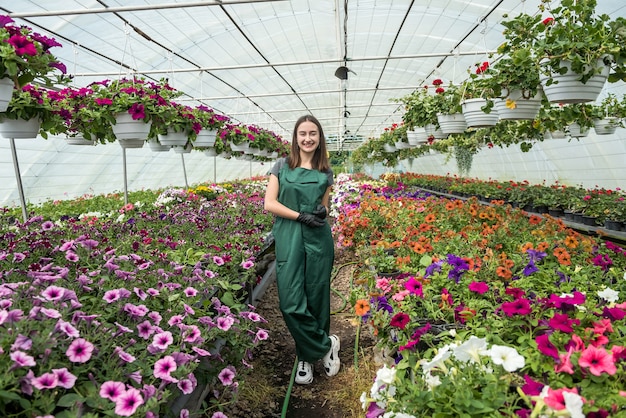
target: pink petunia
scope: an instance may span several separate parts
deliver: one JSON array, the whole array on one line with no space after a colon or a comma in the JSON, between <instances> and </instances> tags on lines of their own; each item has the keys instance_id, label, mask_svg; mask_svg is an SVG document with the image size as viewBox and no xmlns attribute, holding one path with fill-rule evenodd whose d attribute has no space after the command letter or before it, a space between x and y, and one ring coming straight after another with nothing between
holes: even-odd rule
<instances>
[{"instance_id":1,"label":"pink petunia","mask_svg":"<svg viewBox=\"0 0 626 418\"><path fill-rule=\"evenodd\" d=\"M219 256L213 256L213 262L217 265L219 266L224 265L225 262L223 258Z\"/></svg>"},{"instance_id":2,"label":"pink petunia","mask_svg":"<svg viewBox=\"0 0 626 418\"><path fill-rule=\"evenodd\" d=\"M507 316L511 317L515 315L527 315L531 312L530 301L525 298L519 298L511 302L506 302L502 303L501 307L504 312Z\"/></svg>"},{"instance_id":3,"label":"pink petunia","mask_svg":"<svg viewBox=\"0 0 626 418\"><path fill-rule=\"evenodd\" d=\"M548 334L543 334L536 337L535 340L538 346L539 351L543 353L544 355L552 357L558 360L559 358L559 354L557 349L554 345L550 340Z\"/></svg>"},{"instance_id":4,"label":"pink petunia","mask_svg":"<svg viewBox=\"0 0 626 418\"><path fill-rule=\"evenodd\" d=\"M234 383L235 373L233 366L229 366L221 370L218 376L221 382L224 386L229 386L233 384Z\"/></svg>"},{"instance_id":5,"label":"pink petunia","mask_svg":"<svg viewBox=\"0 0 626 418\"><path fill-rule=\"evenodd\" d=\"M157 348L163 350L164 350L170 345L173 343L173 337L170 331L166 331L155 334L153 338L153 345Z\"/></svg>"},{"instance_id":6,"label":"pink petunia","mask_svg":"<svg viewBox=\"0 0 626 418\"><path fill-rule=\"evenodd\" d=\"M565 401L563 394L564 392L568 392L577 394L578 393L576 388L569 388L553 389L549 388L546 396L544 399L545 404L551 408L556 411L564 410L566 408Z\"/></svg>"},{"instance_id":7,"label":"pink petunia","mask_svg":"<svg viewBox=\"0 0 626 418\"><path fill-rule=\"evenodd\" d=\"M556 330L559 330L566 333L573 333L573 324L580 325L580 319L571 319L567 314L563 314L555 313L548 323L550 327Z\"/></svg>"},{"instance_id":8,"label":"pink petunia","mask_svg":"<svg viewBox=\"0 0 626 418\"><path fill-rule=\"evenodd\" d=\"M116 403L115 410L115 414L122 416L130 416L134 414L139 406L143 404L143 399L138 389L130 388L120 395L115 402Z\"/></svg>"},{"instance_id":9,"label":"pink petunia","mask_svg":"<svg viewBox=\"0 0 626 418\"><path fill-rule=\"evenodd\" d=\"M596 376L600 376L603 372L613 376L617 370L613 359L613 355L601 347L596 347L591 345L581 352L579 360L579 366L583 368L588 368L590 373Z\"/></svg>"},{"instance_id":10,"label":"pink petunia","mask_svg":"<svg viewBox=\"0 0 626 418\"><path fill-rule=\"evenodd\" d=\"M58 386L62 387L66 389L71 389L74 385L77 379L77 377L68 371L67 368L62 368L58 369L53 369L52 372L57 376L58 382Z\"/></svg>"},{"instance_id":11,"label":"pink petunia","mask_svg":"<svg viewBox=\"0 0 626 418\"><path fill-rule=\"evenodd\" d=\"M58 376L54 373L45 373L38 377L32 379L30 383L36 388L40 390L47 389L55 389L58 385Z\"/></svg>"},{"instance_id":12,"label":"pink petunia","mask_svg":"<svg viewBox=\"0 0 626 418\"><path fill-rule=\"evenodd\" d=\"M10 353L10 357L14 362L13 367L32 367L36 365L36 363L33 357L21 351L14 351Z\"/></svg>"},{"instance_id":13,"label":"pink petunia","mask_svg":"<svg viewBox=\"0 0 626 418\"><path fill-rule=\"evenodd\" d=\"M198 292L197 289L196 289L192 287L188 287L184 290L184 294L188 297L191 297L196 296Z\"/></svg>"},{"instance_id":14,"label":"pink petunia","mask_svg":"<svg viewBox=\"0 0 626 418\"><path fill-rule=\"evenodd\" d=\"M67 356L71 362L80 363L84 363L88 361L91 357L94 350L94 345L88 341L82 338L79 338L72 341L66 352Z\"/></svg>"},{"instance_id":15,"label":"pink petunia","mask_svg":"<svg viewBox=\"0 0 626 418\"><path fill-rule=\"evenodd\" d=\"M145 320L137 325L137 332L140 337L144 339L148 339L155 331L155 326L154 326L147 320Z\"/></svg>"},{"instance_id":16,"label":"pink petunia","mask_svg":"<svg viewBox=\"0 0 626 418\"><path fill-rule=\"evenodd\" d=\"M254 262L250 261L251 260L247 260L241 263L241 267L245 269L245 270L249 270L250 268L254 267Z\"/></svg>"},{"instance_id":17,"label":"pink petunia","mask_svg":"<svg viewBox=\"0 0 626 418\"><path fill-rule=\"evenodd\" d=\"M229 316L230 317L218 317L216 323L218 328L224 331L228 331L234 323L234 319L233 318Z\"/></svg>"},{"instance_id":18,"label":"pink petunia","mask_svg":"<svg viewBox=\"0 0 626 418\"><path fill-rule=\"evenodd\" d=\"M102 384L100 388L99 394L101 398L109 399L114 402L125 392L125 387L124 383L116 381L107 381Z\"/></svg>"},{"instance_id":19,"label":"pink petunia","mask_svg":"<svg viewBox=\"0 0 626 418\"><path fill-rule=\"evenodd\" d=\"M575 348L571 347L566 353L559 354L559 363L555 364L554 368L555 372L559 373L564 372L570 374L574 374L573 365L571 361L571 356Z\"/></svg>"},{"instance_id":20,"label":"pink petunia","mask_svg":"<svg viewBox=\"0 0 626 418\"><path fill-rule=\"evenodd\" d=\"M167 355L160 359L155 362L154 370L153 372L155 377L166 380L172 380L171 376L171 372L175 371L177 368L176 362L172 356Z\"/></svg>"},{"instance_id":21,"label":"pink petunia","mask_svg":"<svg viewBox=\"0 0 626 418\"><path fill-rule=\"evenodd\" d=\"M480 294L484 294L485 293L489 290L489 286L486 283L473 281L468 286L469 290L476 293Z\"/></svg>"},{"instance_id":22,"label":"pink petunia","mask_svg":"<svg viewBox=\"0 0 626 418\"><path fill-rule=\"evenodd\" d=\"M178 382L177 386L181 391L184 394L190 394L194 391L194 386L191 380L187 379L182 379Z\"/></svg>"},{"instance_id":23,"label":"pink petunia","mask_svg":"<svg viewBox=\"0 0 626 418\"><path fill-rule=\"evenodd\" d=\"M117 301L120 297L120 293L118 289L113 289L105 292L103 299L105 302L110 303Z\"/></svg>"},{"instance_id":24,"label":"pink petunia","mask_svg":"<svg viewBox=\"0 0 626 418\"><path fill-rule=\"evenodd\" d=\"M63 297L65 293L66 289L56 286L53 285L48 287L42 292L42 295L46 300L51 301L60 301Z\"/></svg>"}]
</instances>

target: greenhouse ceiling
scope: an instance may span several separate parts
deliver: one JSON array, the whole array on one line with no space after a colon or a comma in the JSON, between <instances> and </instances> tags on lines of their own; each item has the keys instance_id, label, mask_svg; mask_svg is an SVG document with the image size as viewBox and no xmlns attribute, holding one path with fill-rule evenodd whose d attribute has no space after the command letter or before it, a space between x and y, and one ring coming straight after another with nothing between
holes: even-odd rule
<instances>
[{"instance_id":1,"label":"greenhouse ceiling","mask_svg":"<svg viewBox=\"0 0 626 418\"><path fill-rule=\"evenodd\" d=\"M218 1L150 0L0 0L0 11L16 20L56 39L62 46L51 51L66 65L76 87L96 81L137 75L156 80L167 78L172 86L186 94L181 99L192 105L203 103L239 122L265 127L289 138L295 120L304 113L315 114L324 125L327 136L351 143L380 134L386 127L401 121L404 106L396 100L438 78L455 84L464 80L475 63L487 60L503 40L501 21L506 14L536 13L539 0L290 0L228 0ZM626 3L622 0L599 0L598 12L615 16L626 16Z\"/></svg>"}]
</instances>

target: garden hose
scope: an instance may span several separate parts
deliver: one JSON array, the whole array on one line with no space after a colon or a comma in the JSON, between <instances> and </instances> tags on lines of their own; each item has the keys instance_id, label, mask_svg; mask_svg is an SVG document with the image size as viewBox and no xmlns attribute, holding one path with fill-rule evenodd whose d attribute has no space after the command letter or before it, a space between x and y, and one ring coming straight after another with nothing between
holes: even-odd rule
<instances>
[{"instance_id":1,"label":"garden hose","mask_svg":"<svg viewBox=\"0 0 626 418\"><path fill-rule=\"evenodd\" d=\"M296 355L295 361L293 366L289 384L288 387L283 404L283 406L281 414L281 418L285 418L286 416L287 411L291 393L294 384L298 363L298 359Z\"/></svg>"}]
</instances>

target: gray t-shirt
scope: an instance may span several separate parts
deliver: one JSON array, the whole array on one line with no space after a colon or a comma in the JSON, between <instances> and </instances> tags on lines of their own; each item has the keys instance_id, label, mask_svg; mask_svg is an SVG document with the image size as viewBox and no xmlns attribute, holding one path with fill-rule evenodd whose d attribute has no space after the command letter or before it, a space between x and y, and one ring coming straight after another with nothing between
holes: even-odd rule
<instances>
[{"instance_id":1,"label":"gray t-shirt","mask_svg":"<svg viewBox=\"0 0 626 418\"><path fill-rule=\"evenodd\" d=\"M283 157L278 159L277 160L276 162L273 166L270 171L270 174L273 174L278 177L278 174L283 167L288 164L287 162L287 158ZM330 169L324 172L327 176L328 180L328 186L332 186L334 183L334 178L333 171Z\"/></svg>"}]
</instances>

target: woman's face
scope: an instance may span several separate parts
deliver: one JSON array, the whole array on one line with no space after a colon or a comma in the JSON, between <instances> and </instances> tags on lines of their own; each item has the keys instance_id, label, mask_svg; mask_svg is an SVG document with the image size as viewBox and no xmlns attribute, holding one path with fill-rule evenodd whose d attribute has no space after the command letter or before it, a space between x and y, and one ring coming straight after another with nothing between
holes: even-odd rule
<instances>
[{"instance_id":1,"label":"woman's face","mask_svg":"<svg viewBox=\"0 0 626 418\"><path fill-rule=\"evenodd\" d=\"M297 134L297 143L301 151L308 152L314 152L317 148L320 142L320 138L319 131L316 124L309 121L305 121L299 125L296 132Z\"/></svg>"}]
</instances>

